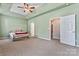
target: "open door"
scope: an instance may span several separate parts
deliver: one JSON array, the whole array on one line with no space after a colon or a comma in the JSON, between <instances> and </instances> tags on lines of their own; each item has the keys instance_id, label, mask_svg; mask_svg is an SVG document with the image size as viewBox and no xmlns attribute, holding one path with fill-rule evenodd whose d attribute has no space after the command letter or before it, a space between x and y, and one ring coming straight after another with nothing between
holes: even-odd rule
<instances>
[{"instance_id":1,"label":"open door","mask_svg":"<svg viewBox=\"0 0 79 59\"><path fill-rule=\"evenodd\" d=\"M75 15L69 15L67 16L61 17L60 20L60 42L66 44L70 45L75 46L75 40L76 42L75 37Z\"/></svg>"}]
</instances>

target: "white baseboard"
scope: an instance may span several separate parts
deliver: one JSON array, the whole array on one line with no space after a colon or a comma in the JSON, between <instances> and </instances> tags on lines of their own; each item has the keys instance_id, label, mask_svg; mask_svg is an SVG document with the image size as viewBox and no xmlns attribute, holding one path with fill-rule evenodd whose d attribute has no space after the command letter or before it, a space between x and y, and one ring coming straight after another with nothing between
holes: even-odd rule
<instances>
[{"instance_id":1,"label":"white baseboard","mask_svg":"<svg viewBox=\"0 0 79 59\"><path fill-rule=\"evenodd\" d=\"M46 40L50 40L50 39L42 37L36 37L38 38Z\"/></svg>"},{"instance_id":2,"label":"white baseboard","mask_svg":"<svg viewBox=\"0 0 79 59\"><path fill-rule=\"evenodd\" d=\"M52 38L60 40L59 39L61 38L55 37Z\"/></svg>"}]
</instances>

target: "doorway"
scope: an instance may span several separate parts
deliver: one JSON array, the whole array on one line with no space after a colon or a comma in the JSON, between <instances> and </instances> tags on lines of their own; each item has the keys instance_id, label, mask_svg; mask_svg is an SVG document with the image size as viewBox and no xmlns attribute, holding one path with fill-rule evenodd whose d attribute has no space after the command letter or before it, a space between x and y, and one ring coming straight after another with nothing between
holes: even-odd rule
<instances>
[{"instance_id":1,"label":"doorway","mask_svg":"<svg viewBox=\"0 0 79 59\"><path fill-rule=\"evenodd\" d=\"M67 44L68 45L75 46L76 45L75 32L75 15L73 14L74 15L69 15L56 18L51 19L49 22L49 38L50 40L55 39L59 39L61 43Z\"/></svg>"},{"instance_id":2,"label":"doorway","mask_svg":"<svg viewBox=\"0 0 79 59\"><path fill-rule=\"evenodd\" d=\"M51 25L51 40L54 39L58 39L59 41L60 37L60 18L54 18L50 21Z\"/></svg>"}]
</instances>

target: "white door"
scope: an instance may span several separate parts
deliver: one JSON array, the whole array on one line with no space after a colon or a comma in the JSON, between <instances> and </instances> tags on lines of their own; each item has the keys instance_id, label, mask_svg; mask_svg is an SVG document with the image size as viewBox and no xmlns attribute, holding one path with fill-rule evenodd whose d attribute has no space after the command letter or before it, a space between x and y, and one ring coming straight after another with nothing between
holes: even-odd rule
<instances>
[{"instance_id":1,"label":"white door","mask_svg":"<svg viewBox=\"0 0 79 59\"><path fill-rule=\"evenodd\" d=\"M30 27L31 32L30 30L31 36L35 36L35 28L34 23L31 23L31 29Z\"/></svg>"},{"instance_id":2,"label":"white door","mask_svg":"<svg viewBox=\"0 0 79 59\"><path fill-rule=\"evenodd\" d=\"M75 46L75 15L70 15L62 17L60 19L60 42L66 44L70 45Z\"/></svg>"}]
</instances>

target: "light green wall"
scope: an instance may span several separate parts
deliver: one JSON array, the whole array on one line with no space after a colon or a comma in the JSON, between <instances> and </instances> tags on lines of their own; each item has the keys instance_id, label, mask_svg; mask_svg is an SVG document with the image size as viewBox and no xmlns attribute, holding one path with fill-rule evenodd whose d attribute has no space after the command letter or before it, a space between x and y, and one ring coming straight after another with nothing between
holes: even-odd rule
<instances>
[{"instance_id":1,"label":"light green wall","mask_svg":"<svg viewBox=\"0 0 79 59\"><path fill-rule=\"evenodd\" d=\"M27 20L25 19L14 17L3 15L1 16L0 17L1 17L0 22L1 20L0 24L1 28L0 26L1 33L0 31L2 37L3 36L8 36L8 34L10 31L14 31L18 28L22 28L24 30L22 31L27 31Z\"/></svg>"},{"instance_id":2,"label":"light green wall","mask_svg":"<svg viewBox=\"0 0 79 59\"><path fill-rule=\"evenodd\" d=\"M1 35L1 14L0 16L0 37Z\"/></svg>"},{"instance_id":3,"label":"light green wall","mask_svg":"<svg viewBox=\"0 0 79 59\"><path fill-rule=\"evenodd\" d=\"M56 10L49 13L47 13L43 15L36 17L28 21L28 28L29 26L28 30L30 30L30 23L33 22L36 24L36 35L39 37L48 38L48 23L50 19L51 18L61 16L72 14L76 14L77 15L76 18L76 23L77 21L76 26L76 31L77 33L76 34L77 38L76 36L77 42L78 45L79 43L79 25L78 27L79 23L79 4L72 4L72 5L65 7L61 9ZM42 12L41 9L40 12ZM46 8L48 8L47 6ZM52 7L52 6L51 5L51 7Z\"/></svg>"},{"instance_id":4,"label":"light green wall","mask_svg":"<svg viewBox=\"0 0 79 59\"><path fill-rule=\"evenodd\" d=\"M19 27L20 27L25 31L27 31L27 21L25 17L25 16L15 13L10 11L12 3L1 3L0 6L0 36L8 36L9 31L14 31Z\"/></svg>"}]
</instances>

